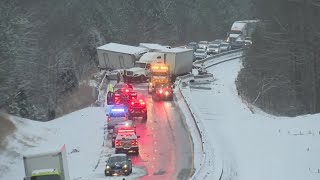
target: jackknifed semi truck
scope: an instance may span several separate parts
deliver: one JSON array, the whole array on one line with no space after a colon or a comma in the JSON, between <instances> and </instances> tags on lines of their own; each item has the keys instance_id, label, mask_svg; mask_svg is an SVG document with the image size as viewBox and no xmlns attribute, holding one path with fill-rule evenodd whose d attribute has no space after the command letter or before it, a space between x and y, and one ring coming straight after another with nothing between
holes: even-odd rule
<instances>
[{"instance_id":1,"label":"jackknifed semi truck","mask_svg":"<svg viewBox=\"0 0 320 180\"><path fill-rule=\"evenodd\" d=\"M143 55L140 60L135 62L135 67L126 70L126 79L128 82L135 81L144 82L148 79L150 79L151 64L160 62L169 66L168 70L171 78L173 82L177 76L188 74L192 71L193 63L193 50L184 48L173 48L171 49L165 49L158 52L149 52Z\"/></svg>"}]
</instances>

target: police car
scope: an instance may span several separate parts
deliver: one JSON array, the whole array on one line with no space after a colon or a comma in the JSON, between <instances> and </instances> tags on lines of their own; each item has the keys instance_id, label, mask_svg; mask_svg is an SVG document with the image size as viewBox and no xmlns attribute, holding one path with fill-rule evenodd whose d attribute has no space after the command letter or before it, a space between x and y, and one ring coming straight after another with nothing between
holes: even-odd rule
<instances>
[{"instance_id":1,"label":"police car","mask_svg":"<svg viewBox=\"0 0 320 180\"><path fill-rule=\"evenodd\" d=\"M134 99L134 101L133 99L129 105L128 109L129 115L129 119L132 119L134 117L142 117L145 122L147 119L147 109L146 104L141 98L140 100Z\"/></svg>"},{"instance_id":2,"label":"police car","mask_svg":"<svg viewBox=\"0 0 320 180\"><path fill-rule=\"evenodd\" d=\"M119 131L126 130L133 130L136 134L136 127L134 123L133 124L132 120L129 120L118 124L115 126L114 126L111 137L112 137L112 148L116 147L115 146L115 140Z\"/></svg>"},{"instance_id":3,"label":"police car","mask_svg":"<svg viewBox=\"0 0 320 180\"><path fill-rule=\"evenodd\" d=\"M110 129L114 128L114 126L120 123L124 122L128 120L128 112L126 106L122 105L118 105L120 106L115 106L111 108L110 112L107 114L108 118L108 122L107 126L109 130Z\"/></svg>"},{"instance_id":4,"label":"police car","mask_svg":"<svg viewBox=\"0 0 320 180\"><path fill-rule=\"evenodd\" d=\"M138 138L140 138L140 136L137 136L134 130L119 130L115 140L115 153L117 154L122 152L127 153L132 153L139 154Z\"/></svg>"}]
</instances>

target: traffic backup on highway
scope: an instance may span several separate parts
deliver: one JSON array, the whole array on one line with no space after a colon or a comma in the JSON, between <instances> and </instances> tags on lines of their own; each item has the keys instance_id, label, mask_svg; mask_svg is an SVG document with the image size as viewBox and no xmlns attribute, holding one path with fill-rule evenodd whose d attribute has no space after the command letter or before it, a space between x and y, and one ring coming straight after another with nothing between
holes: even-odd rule
<instances>
[{"instance_id":1,"label":"traffic backup on highway","mask_svg":"<svg viewBox=\"0 0 320 180\"><path fill-rule=\"evenodd\" d=\"M160 101L165 100L172 101L174 96L174 83L177 77L191 73L193 68L197 68L200 75L207 73L205 70L193 65L193 61L204 59L211 55L214 55L234 49L246 47L252 44L250 37L254 27L258 21L238 21L233 24L227 39L223 40L192 42L186 46L173 48L154 44L141 43L139 47L110 43L97 48L100 69L106 69L106 78L109 80L115 80L118 82L108 84L106 96L106 116L107 126L111 147L114 148L114 153L106 161L104 172L104 176L118 176L122 175L129 176L132 172L133 166L130 155L139 155L139 137L136 127L136 123L146 123L148 120L148 107L144 97L140 97L133 87L130 83L134 82L139 83L145 83L149 95L151 95L153 101ZM23 156L26 177L24 179L36 180L40 180L48 178L54 180L68 180L69 178L65 146L59 150L48 153L41 153Z\"/></svg>"}]
</instances>

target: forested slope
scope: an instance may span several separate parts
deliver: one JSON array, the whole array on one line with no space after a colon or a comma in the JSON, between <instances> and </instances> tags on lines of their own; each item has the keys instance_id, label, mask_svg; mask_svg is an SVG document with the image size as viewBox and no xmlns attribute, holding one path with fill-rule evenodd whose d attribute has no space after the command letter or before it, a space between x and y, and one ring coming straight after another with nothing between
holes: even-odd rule
<instances>
[{"instance_id":1,"label":"forested slope","mask_svg":"<svg viewBox=\"0 0 320 180\"><path fill-rule=\"evenodd\" d=\"M320 27L319 21L320 17L320 2L316 0L312 0L308 1L304 0L272 0L268 1L260 0L256 0L257 16L265 22L261 25L254 37L254 46L246 53L247 57L244 61L244 67L241 72L238 81L238 88L242 96L252 103L267 111L280 115L287 115L292 116L309 113L320 113L320 33L319 35Z\"/></svg>"},{"instance_id":2,"label":"forested slope","mask_svg":"<svg viewBox=\"0 0 320 180\"><path fill-rule=\"evenodd\" d=\"M140 42L150 42L174 45L184 44L189 41L210 40L225 36L233 21L240 19L249 19L254 11L249 0L230 1L226 0L194 0L190 1L180 0L89 0L57 0L53 1L33 0L24 1L18 0L0 0L0 106L13 114L34 119L45 120L54 118L54 114L61 114L59 107L64 103L64 99L77 88L82 77L88 76L90 70L95 69L96 65L96 47L109 42L115 42L136 45Z\"/></svg>"}]
</instances>

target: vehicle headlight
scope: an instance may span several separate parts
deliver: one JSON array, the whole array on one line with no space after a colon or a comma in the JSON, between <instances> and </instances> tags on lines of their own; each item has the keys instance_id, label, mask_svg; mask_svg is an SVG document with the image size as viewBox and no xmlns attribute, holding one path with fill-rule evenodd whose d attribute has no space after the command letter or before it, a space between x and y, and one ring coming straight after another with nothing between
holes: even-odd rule
<instances>
[{"instance_id":1,"label":"vehicle headlight","mask_svg":"<svg viewBox=\"0 0 320 180\"><path fill-rule=\"evenodd\" d=\"M109 167L107 164L106 169L110 169L110 165Z\"/></svg>"},{"instance_id":2,"label":"vehicle headlight","mask_svg":"<svg viewBox=\"0 0 320 180\"><path fill-rule=\"evenodd\" d=\"M128 166L126 163L123 167L123 168L127 168Z\"/></svg>"}]
</instances>

